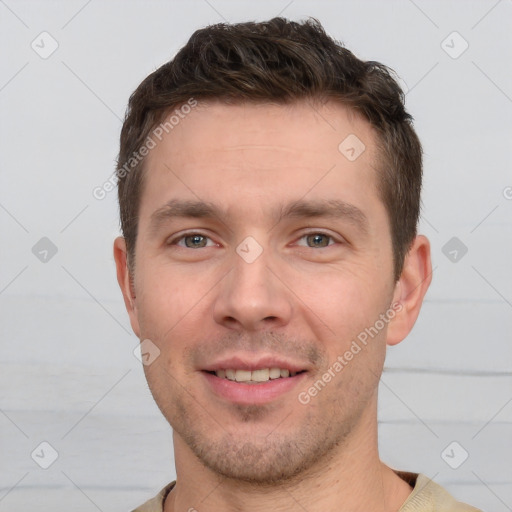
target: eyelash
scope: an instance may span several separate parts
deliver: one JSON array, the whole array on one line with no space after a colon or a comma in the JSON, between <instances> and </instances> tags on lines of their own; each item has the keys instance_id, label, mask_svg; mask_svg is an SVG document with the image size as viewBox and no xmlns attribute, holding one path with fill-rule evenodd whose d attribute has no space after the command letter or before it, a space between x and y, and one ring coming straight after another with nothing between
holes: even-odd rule
<instances>
[{"instance_id":1,"label":"eyelash","mask_svg":"<svg viewBox=\"0 0 512 512\"><path fill-rule=\"evenodd\" d=\"M200 236L212 240L209 236L200 232L192 231L181 234L177 237L172 239L167 242L167 245L177 245L178 247L178 243L188 237L196 236ZM330 241L341 243L341 240L337 240L334 236L328 233L321 231L309 231L311 232L303 233L302 236L297 240L301 240L309 236L314 235L321 235L326 237L330 239ZM319 249L324 249L334 244L329 243L326 247L319 247ZM194 248L183 246L179 246L184 249L192 249ZM210 246L204 247L198 247L199 249L203 249ZM313 249L316 247L310 247L306 246L304 247Z\"/></svg>"}]
</instances>

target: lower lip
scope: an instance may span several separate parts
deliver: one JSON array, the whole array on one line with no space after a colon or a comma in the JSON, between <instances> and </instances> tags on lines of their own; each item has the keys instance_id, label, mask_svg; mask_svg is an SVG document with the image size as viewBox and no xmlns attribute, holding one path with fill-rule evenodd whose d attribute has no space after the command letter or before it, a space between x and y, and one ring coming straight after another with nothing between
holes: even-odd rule
<instances>
[{"instance_id":1,"label":"lower lip","mask_svg":"<svg viewBox=\"0 0 512 512\"><path fill-rule=\"evenodd\" d=\"M305 378L306 372L300 373L292 377L274 379L266 382L255 384L250 384L240 383L224 378L220 378L213 374L206 372L202 372L214 393L230 402L242 405L255 405L268 403L289 392L294 388Z\"/></svg>"}]
</instances>

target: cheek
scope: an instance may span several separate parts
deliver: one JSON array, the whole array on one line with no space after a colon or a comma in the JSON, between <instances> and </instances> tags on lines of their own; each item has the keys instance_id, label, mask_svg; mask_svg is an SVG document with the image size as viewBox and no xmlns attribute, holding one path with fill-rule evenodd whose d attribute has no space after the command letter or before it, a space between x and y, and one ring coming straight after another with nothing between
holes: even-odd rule
<instances>
[{"instance_id":1,"label":"cheek","mask_svg":"<svg viewBox=\"0 0 512 512\"><path fill-rule=\"evenodd\" d=\"M296 302L306 311L310 308L309 317L313 312L317 317L316 322L324 322L333 338L346 342L356 336L363 330L373 325L380 315L386 311L392 296L392 288L383 276L362 265L348 269L332 268L327 272L312 274L303 273L297 277L294 291L298 298L303 300Z\"/></svg>"},{"instance_id":2,"label":"cheek","mask_svg":"<svg viewBox=\"0 0 512 512\"><path fill-rule=\"evenodd\" d=\"M205 291L209 289L205 280L195 276L186 276L177 269L172 270L168 267L155 265L140 268L137 283L137 306L141 335L161 342L172 335L173 331L179 330L183 322L187 317L197 315L203 306L200 300Z\"/></svg>"}]
</instances>

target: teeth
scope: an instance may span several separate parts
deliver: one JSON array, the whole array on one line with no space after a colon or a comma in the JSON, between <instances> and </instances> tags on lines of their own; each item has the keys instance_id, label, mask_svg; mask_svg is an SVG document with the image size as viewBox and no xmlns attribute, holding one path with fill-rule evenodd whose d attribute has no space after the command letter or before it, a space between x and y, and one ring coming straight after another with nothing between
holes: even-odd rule
<instances>
[{"instance_id":1,"label":"teeth","mask_svg":"<svg viewBox=\"0 0 512 512\"><path fill-rule=\"evenodd\" d=\"M253 371L229 369L222 369L215 372L216 376L220 378L225 378L232 381L248 383L266 382L274 379L291 377L295 376L298 372L291 372L287 369L273 368L263 368Z\"/></svg>"},{"instance_id":2,"label":"teeth","mask_svg":"<svg viewBox=\"0 0 512 512\"><path fill-rule=\"evenodd\" d=\"M258 382L264 382L269 380L270 369L260 369L260 370L256 370L248 373L251 373L251 380Z\"/></svg>"},{"instance_id":3,"label":"teeth","mask_svg":"<svg viewBox=\"0 0 512 512\"><path fill-rule=\"evenodd\" d=\"M251 371L243 370L236 370L235 375L235 380L238 382L246 382L251 380Z\"/></svg>"},{"instance_id":4,"label":"teeth","mask_svg":"<svg viewBox=\"0 0 512 512\"><path fill-rule=\"evenodd\" d=\"M281 374L281 370L278 368L271 368L269 372L269 378L272 379L280 378Z\"/></svg>"}]
</instances>

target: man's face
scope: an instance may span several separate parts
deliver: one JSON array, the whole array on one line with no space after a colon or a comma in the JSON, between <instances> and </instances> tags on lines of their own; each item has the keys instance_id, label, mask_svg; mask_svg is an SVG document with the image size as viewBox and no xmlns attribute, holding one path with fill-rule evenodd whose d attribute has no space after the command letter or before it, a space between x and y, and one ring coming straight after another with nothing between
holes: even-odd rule
<instances>
[{"instance_id":1,"label":"man's face","mask_svg":"<svg viewBox=\"0 0 512 512\"><path fill-rule=\"evenodd\" d=\"M203 104L181 121L150 153L146 162L145 187L141 198L134 281L135 299L131 319L135 333L157 345L161 354L144 369L154 398L175 432L177 449L188 451L207 467L224 476L262 483L289 478L308 468L354 433L374 423L377 387L384 360L387 324L337 372L332 365L349 350L353 341L390 309L394 292L392 250L388 217L377 190L377 161L375 137L368 123L332 101L322 106L298 103L287 106ZM307 392L331 367L331 377L316 394ZM354 147L354 134L367 148L354 160L361 147ZM190 208L193 203L203 203L214 210L213 216L203 207ZM298 373L286 378L286 370Z\"/></svg>"}]
</instances>

